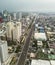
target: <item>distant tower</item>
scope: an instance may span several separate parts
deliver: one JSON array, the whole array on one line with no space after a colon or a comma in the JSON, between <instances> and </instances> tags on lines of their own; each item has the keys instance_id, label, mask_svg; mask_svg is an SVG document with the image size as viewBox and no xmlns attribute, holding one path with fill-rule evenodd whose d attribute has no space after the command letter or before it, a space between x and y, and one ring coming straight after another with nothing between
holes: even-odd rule
<instances>
[{"instance_id":1,"label":"distant tower","mask_svg":"<svg viewBox=\"0 0 55 65\"><path fill-rule=\"evenodd\" d=\"M6 61L8 58L8 51L7 42L5 41L1 41L0 39L0 55L1 61L2 63Z\"/></svg>"},{"instance_id":2,"label":"distant tower","mask_svg":"<svg viewBox=\"0 0 55 65\"><path fill-rule=\"evenodd\" d=\"M8 11L6 10L3 11L3 16L6 18L8 15Z\"/></svg>"},{"instance_id":3,"label":"distant tower","mask_svg":"<svg viewBox=\"0 0 55 65\"><path fill-rule=\"evenodd\" d=\"M12 15L8 14L8 21L11 21L11 16Z\"/></svg>"},{"instance_id":4,"label":"distant tower","mask_svg":"<svg viewBox=\"0 0 55 65\"><path fill-rule=\"evenodd\" d=\"M22 13L20 11L19 13L19 19L23 18L22 17Z\"/></svg>"},{"instance_id":5,"label":"distant tower","mask_svg":"<svg viewBox=\"0 0 55 65\"><path fill-rule=\"evenodd\" d=\"M3 14L3 9L2 11L2 16Z\"/></svg>"},{"instance_id":6,"label":"distant tower","mask_svg":"<svg viewBox=\"0 0 55 65\"><path fill-rule=\"evenodd\" d=\"M3 12L3 21L7 22L8 12L9 11L5 10Z\"/></svg>"},{"instance_id":7,"label":"distant tower","mask_svg":"<svg viewBox=\"0 0 55 65\"><path fill-rule=\"evenodd\" d=\"M14 20L16 20L16 13L14 13Z\"/></svg>"}]
</instances>

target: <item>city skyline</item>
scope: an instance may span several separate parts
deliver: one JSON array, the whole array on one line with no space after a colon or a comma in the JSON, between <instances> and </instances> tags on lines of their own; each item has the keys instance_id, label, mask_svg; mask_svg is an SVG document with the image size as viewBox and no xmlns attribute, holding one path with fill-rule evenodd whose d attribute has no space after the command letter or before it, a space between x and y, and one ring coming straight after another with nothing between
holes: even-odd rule
<instances>
[{"instance_id":1,"label":"city skyline","mask_svg":"<svg viewBox=\"0 0 55 65\"><path fill-rule=\"evenodd\" d=\"M12 12L13 11L26 11L26 12L30 11L37 12L55 12L55 1L53 0L10 0L12 1L8 0L4 0L6 1L2 0L2 1L0 0L0 7L0 11L7 9L7 10Z\"/></svg>"},{"instance_id":2,"label":"city skyline","mask_svg":"<svg viewBox=\"0 0 55 65\"><path fill-rule=\"evenodd\" d=\"M49 1L51 0L31 0L33 1L29 0L25 0L27 1L23 0L22 1L20 0L7 0L3 1L3 0L0 3L0 12L1 10L0 15L0 65L55 65L55 6L54 8L55 4L55 1L53 0Z\"/></svg>"}]
</instances>

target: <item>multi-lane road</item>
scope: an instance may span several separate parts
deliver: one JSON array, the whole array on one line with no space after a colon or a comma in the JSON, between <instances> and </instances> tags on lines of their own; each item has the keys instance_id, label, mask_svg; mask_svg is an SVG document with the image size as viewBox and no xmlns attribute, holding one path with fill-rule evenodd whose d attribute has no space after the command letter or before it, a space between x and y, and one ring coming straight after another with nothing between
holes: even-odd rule
<instances>
[{"instance_id":1,"label":"multi-lane road","mask_svg":"<svg viewBox=\"0 0 55 65\"><path fill-rule=\"evenodd\" d=\"M26 58L28 49L29 47L29 45L32 34L34 27L34 23L33 25L32 23L31 28L30 30L27 38L24 46L21 54L18 62L17 65L24 65L25 63Z\"/></svg>"}]
</instances>

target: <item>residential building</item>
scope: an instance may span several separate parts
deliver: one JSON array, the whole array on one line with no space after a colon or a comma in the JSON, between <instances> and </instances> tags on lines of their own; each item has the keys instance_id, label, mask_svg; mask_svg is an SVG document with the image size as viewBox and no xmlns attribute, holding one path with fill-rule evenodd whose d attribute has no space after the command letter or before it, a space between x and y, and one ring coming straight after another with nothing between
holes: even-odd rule
<instances>
[{"instance_id":1,"label":"residential building","mask_svg":"<svg viewBox=\"0 0 55 65\"><path fill-rule=\"evenodd\" d=\"M8 22L7 25L6 32L7 38L8 40L12 40L12 32L14 24L13 22Z\"/></svg>"},{"instance_id":2,"label":"residential building","mask_svg":"<svg viewBox=\"0 0 55 65\"><path fill-rule=\"evenodd\" d=\"M13 33L13 40L15 41L17 41L15 40L20 41L21 31L21 22L17 22L14 24Z\"/></svg>"},{"instance_id":3,"label":"residential building","mask_svg":"<svg viewBox=\"0 0 55 65\"><path fill-rule=\"evenodd\" d=\"M7 42L5 41L1 41L0 39L0 54L1 62L5 62L8 58L8 51Z\"/></svg>"}]
</instances>

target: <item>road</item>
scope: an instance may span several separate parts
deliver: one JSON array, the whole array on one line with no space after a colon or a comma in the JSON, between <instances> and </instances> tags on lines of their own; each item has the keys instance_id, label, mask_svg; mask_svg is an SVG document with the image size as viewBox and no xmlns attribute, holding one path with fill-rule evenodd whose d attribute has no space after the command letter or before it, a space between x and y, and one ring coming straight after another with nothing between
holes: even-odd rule
<instances>
[{"instance_id":1,"label":"road","mask_svg":"<svg viewBox=\"0 0 55 65\"><path fill-rule=\"evenodd\" d=\"M17 64L18 65L24 65L25 63L26 58L28 49L29 47L29 45L32 34L34 28L34 24L32 24L30 31L27 38L23 49L21 55Z\"/></svg>"}]
</instances>

